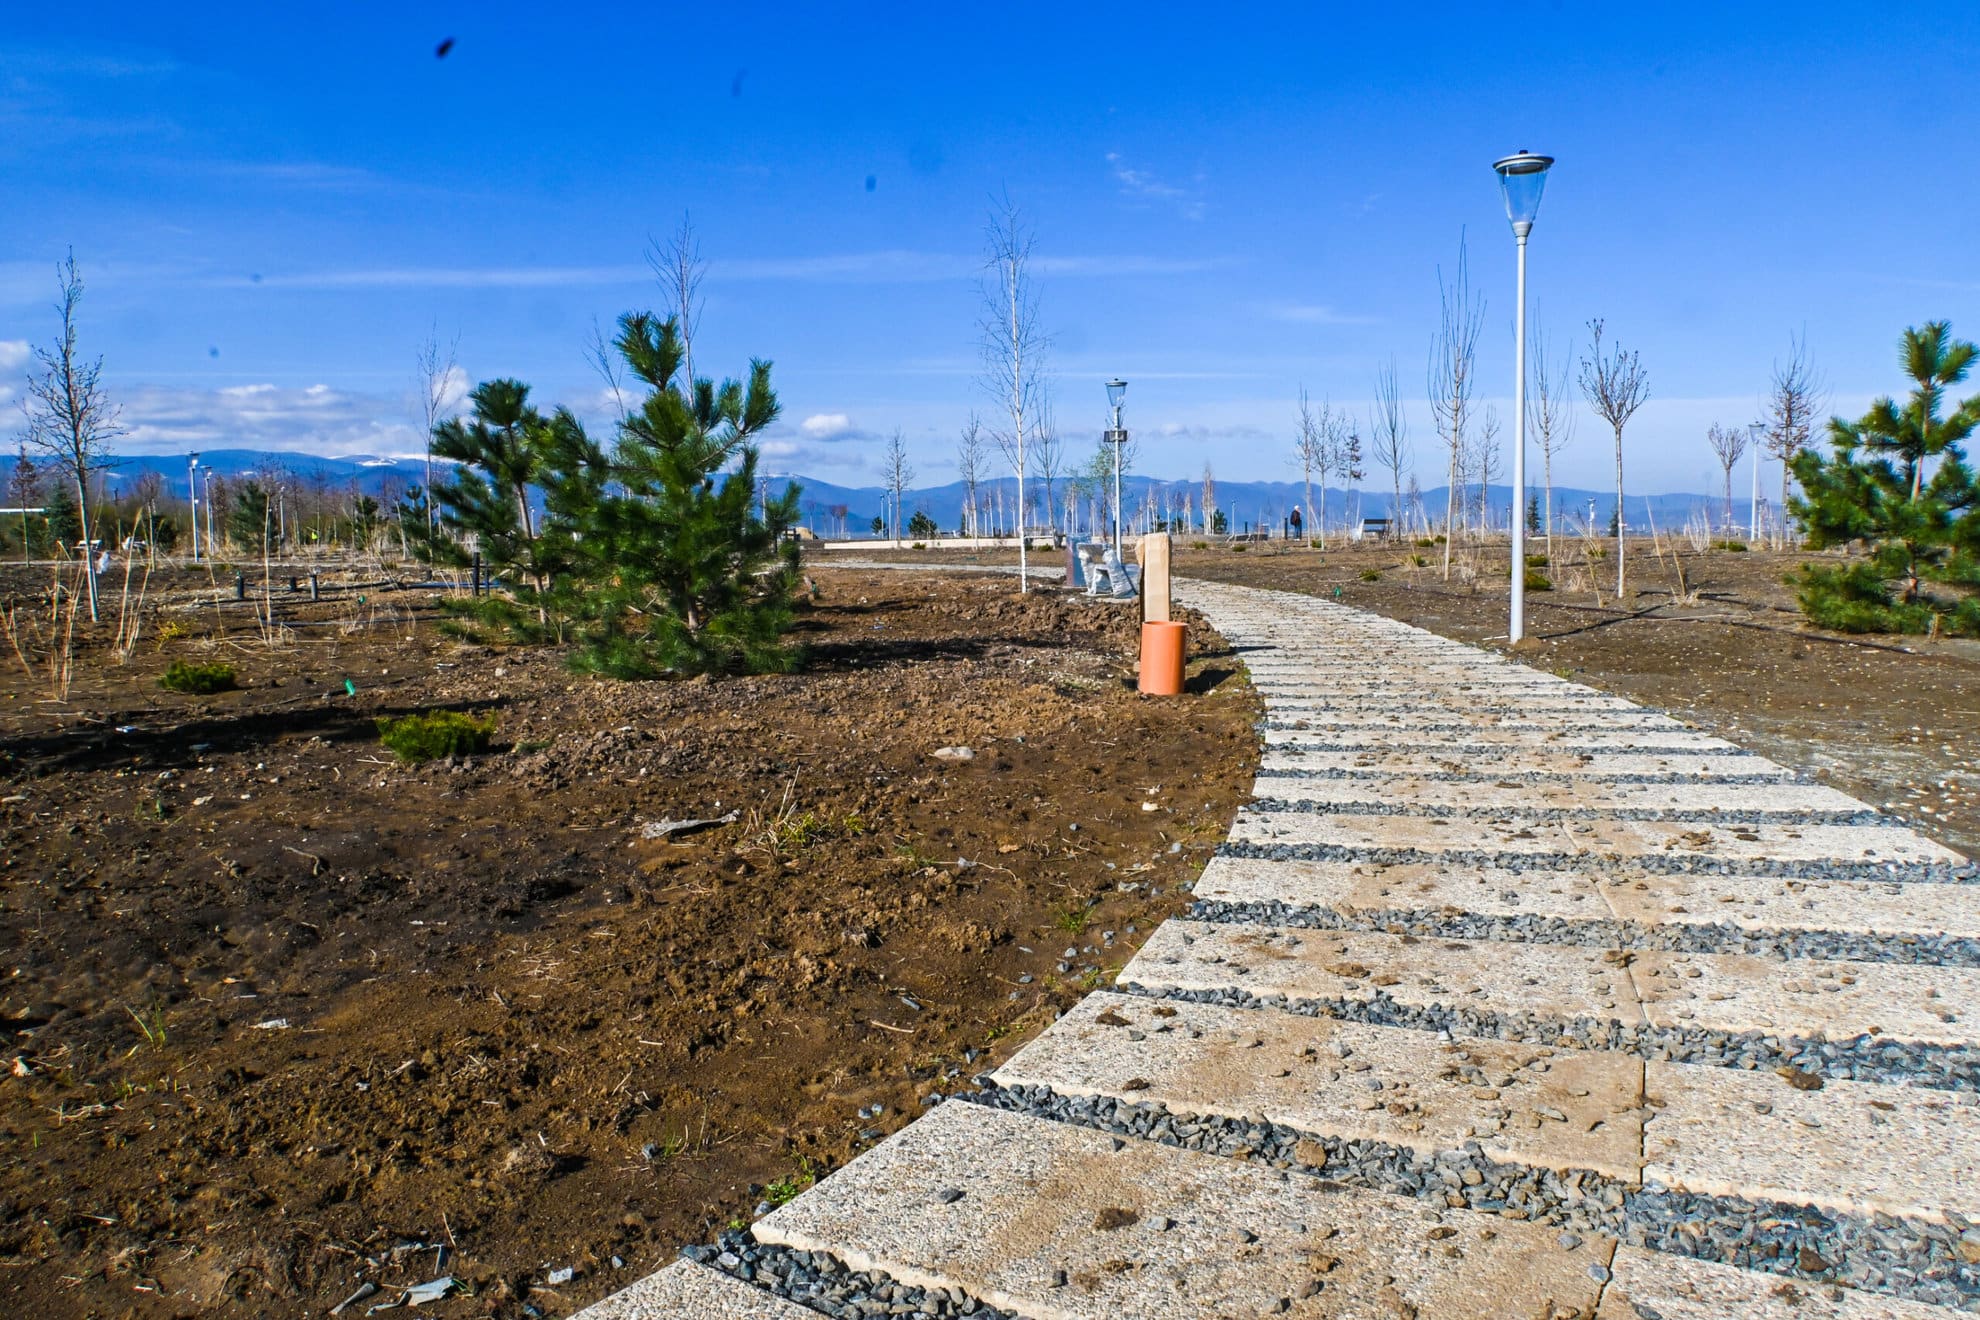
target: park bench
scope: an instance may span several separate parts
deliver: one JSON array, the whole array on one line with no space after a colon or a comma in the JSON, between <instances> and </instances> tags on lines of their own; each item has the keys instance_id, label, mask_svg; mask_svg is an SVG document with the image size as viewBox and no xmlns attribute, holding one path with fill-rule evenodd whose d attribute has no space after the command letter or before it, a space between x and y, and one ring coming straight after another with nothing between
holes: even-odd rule
<instances>
[{"instance_id":1,"label":"park bench","mask_svg":"<svg viewBox=\"0 0 1980 1320\"><path fill-rule=\"evenodd\" d=\"M1359 541L1370 539L1388 539L1392 531L1391 520L1385 517L1364 518L1352 539Z\"/></svg>"}]
</instances>

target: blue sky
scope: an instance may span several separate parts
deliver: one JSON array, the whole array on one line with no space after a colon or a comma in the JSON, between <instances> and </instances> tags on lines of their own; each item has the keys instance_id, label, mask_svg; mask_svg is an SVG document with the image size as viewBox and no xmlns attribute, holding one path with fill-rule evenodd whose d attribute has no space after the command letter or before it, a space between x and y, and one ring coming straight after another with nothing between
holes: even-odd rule
<instances>
[{"instance_id":1,"label":"blue sky","mask_svg":"<svg viewBox=\"0 0 1980 1320\"><path fill-rule=\"evenodd\" d=\"M1969 125L1980 13L1862 6L1076 6L700 7L342 6L15 7L0 24L0 366L18 378L23 343L49 337L54 263L71 244L89 282L85 346L104 354L137 452L244 446L371 454L417 451L412 357L431 326L457 340L466 374L528 379L539 397L604 417L582 350L594 322L659 302L642 251L691 212L710 269L698 361L737 373L753 354L773 359L786 414L766 443L770 465L854 484L877 482L879 436L903 428L924 484L951 478L954 434L976 407L976 278L991 199L1007 193L1033 224L1058 423L1078 450L1104 425L1104 378L1124 374L1145 471L1285 480L1297 388L1365 412L1376 367L1394 357L1406 392L1421 398L1438 282L1467 234L1474 281L1488 302L1480 375L1510 420L1513 249L1489 162L1522 146L1559 157L1532 243L1532 306L1561 352L1592 315L1646 359L1653 395L1626 442L1640 490L1715 487L1705 426L1751 420L1772 363L1803 332L1838 412L1895 387L1893 344L1902 326L1937 316L1979 336L1980 151ZM1599 486L1610 466L1609 437L1587 416L1557 479ZM1425 486L1441 481L1442 455L1419 402L1411 432Z\"/></svg>"}]
</instances>

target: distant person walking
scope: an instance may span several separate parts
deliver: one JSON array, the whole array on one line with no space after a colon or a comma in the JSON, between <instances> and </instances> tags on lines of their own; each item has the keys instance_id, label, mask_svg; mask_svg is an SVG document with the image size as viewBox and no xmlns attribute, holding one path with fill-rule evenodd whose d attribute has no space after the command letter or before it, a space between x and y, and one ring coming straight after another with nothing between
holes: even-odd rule
<instances>
[{"instance_id":1,"label":"distant person walking","mask_svg":"<svg viewBox=\"0 0 1980 1320\"><path fill-rule=\"evenodd\" d=\"M1293 506L1288 518L1291 539L1296 540L1301 539L1303 524L1302 515L1298 506Z\"/></svg>"}]
</instances>

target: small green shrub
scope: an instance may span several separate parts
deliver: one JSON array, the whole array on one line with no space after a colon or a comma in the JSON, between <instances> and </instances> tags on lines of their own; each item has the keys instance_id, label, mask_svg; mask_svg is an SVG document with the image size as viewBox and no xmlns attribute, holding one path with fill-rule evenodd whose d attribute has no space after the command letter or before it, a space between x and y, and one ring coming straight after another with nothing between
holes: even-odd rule
<instances>
[{"instance_id":1,"label":"small green shrub","mask_svg":"<svg viewBox=\"0 0 1980 1320\"><path fill-rule=\"evenodd\" d=\"M1427 558L1420 554L1412 554L1410 557L1410 562L1412 566L1421 568L1427 566L1428 562Z\"/></svg>"},{"instance_id":2,"label":"small green shrub","mask_svg":"<svg viewBox=\"0 0 1980 1320\"><path fill-rule=\"evenodd\" d=\"M1249 547L1247 543L1240 542L1232 544L1230 548L1233 552L1240 553L1248 551Z\"/></svg>"},{"instance_id":3,"label":"small green shrub","mask_svg":"<svg viewBox=\"0 0 1980 1320\"><path fill-rule=\"evenodd\" d=\"M1528 569L1524 576L1524 586L1527 591L1536 592L1545 592L1553 590L1553 582L1545 574Z\"/></svg>"},{"instance_id":4,"label":"small green shrub","mask_svg":"<svg viewBox=\"0 0 1980 1320\"><path fill-rule=\"evenodd\" d=\"M395 719L381 718L376 721L382 743L402 761L415 764L449 756L471 755L485 751L498 724L494 715L481 720L453 711L441 710L414 714Z\"/></svg>"},{"instance_id":5,"label":"small green shrub","mask_svg":"<svg viewBox=\"0 0 1980 1320\"><path fill-rule=\"evenodd\" d=\"M1209 547L1209 542L1202 540L1194 540L1189 544L1193 550L1207 550Z\"/></svg>"},{"instance_id":6,"label":"small green shrub","mask_svg":"<svg viewBox=\"0 0 1980 1320\"><path fill-rule=\"evenodd\" d=\"M1525 555L1525 563L1530 567L1544 568L1548 566L1548 559L1545 553Z\"/></svg>"},{"instance_id":7,"label":"small green shrub","mask_svg":"<svg viewBox=\"0 0 1980 1320\"><path fill-rule=\"evenodd\" d=\"M1367 582L1375 582L1381 579L1382 575L1379 571L1371 569L1363 570L1360 574L1360 580Z\"/></svg>"},{"instance_id":8,"label":"small green shrub","mask_svg":"<svg viewBox=\"0 0 1980 1320\"><path fill-rule=\"evenodd\" d=\"M1711 548L1723 551L1741 553L1746 552L1750 549L1747 544L1743 542L1730 540L1720 540L1712 543Z\"/></svg>"},{"instance_id":9,"label":"small green shrub","mask_svg":"<svg viewBox=\"0 0 1980 1320\"><path fill-rule=\"evenodd\" d=\"M234 689L237 685L235 671L232 666L222 662L203 664L192 664L182 660L174 660L159 679L159 685L167 690L196 695L207 695Z\"/></svg>"},{"instance_id":10,"label":"small green shrub","mask_svg":"<svg viewBox=\"0 0 1980 1320\"><path fill-rule=\"evenodd\" d=\"M1419 538L1414 542L1418 548L1432 548L1443 538L1439 537L1434 538L1428 537Z\"/></svg>"}]
</instances>

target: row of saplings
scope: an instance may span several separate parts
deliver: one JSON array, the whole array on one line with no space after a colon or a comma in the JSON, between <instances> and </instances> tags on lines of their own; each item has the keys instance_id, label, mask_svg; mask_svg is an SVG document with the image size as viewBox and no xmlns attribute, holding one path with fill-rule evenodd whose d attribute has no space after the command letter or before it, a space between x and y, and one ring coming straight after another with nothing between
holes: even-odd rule
<instances>
[{"instance_id":1,"label":"row of saplings","mask_svg":"<svg viewBox=\"0 0 1980 1320\"><path fill-rule=\"evenodd\" d=\"M1852 633L1887 632L1980 636L1980 597L1969 593L1980 585L1980 483L1966 460L1964 445L1980 422L1980 394L1942 412L1948 390L1966 378L1980 349L1952 337L1949 322L1937 321L1903 332L1900 359L1915 388L1905 402L1880 397L1860 419L1830 421L1831 454L1805 449L1790 461L1801 494L1789 502L1811 548L1854 548L1865 553L1843 564L1806 566L1794 581L1804 613L1818 625Z\"/></svg>"}]
</instances>

